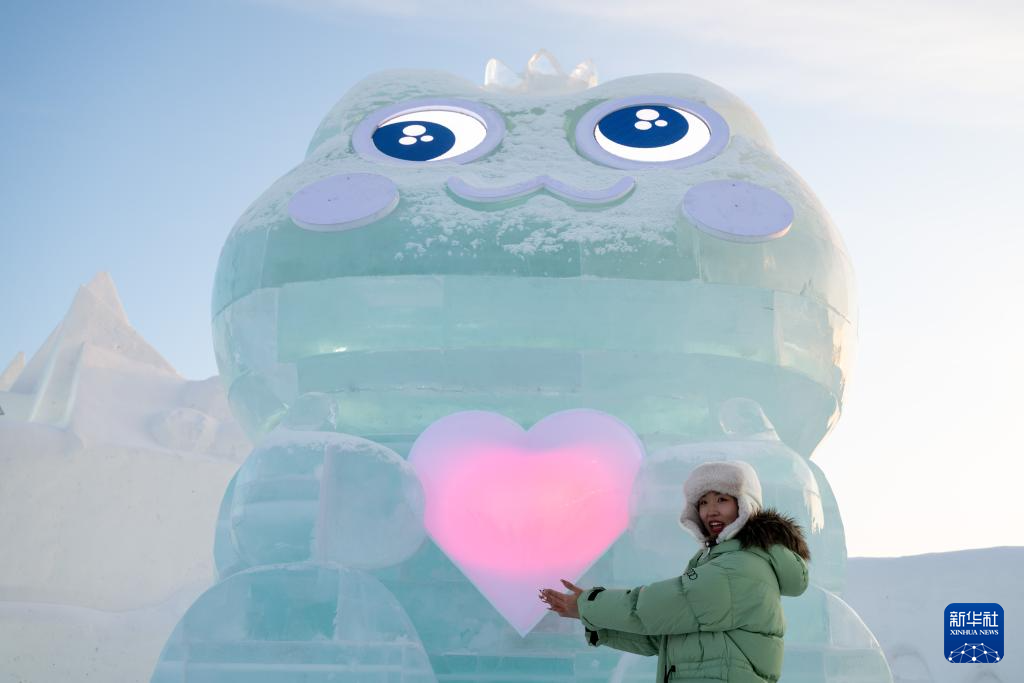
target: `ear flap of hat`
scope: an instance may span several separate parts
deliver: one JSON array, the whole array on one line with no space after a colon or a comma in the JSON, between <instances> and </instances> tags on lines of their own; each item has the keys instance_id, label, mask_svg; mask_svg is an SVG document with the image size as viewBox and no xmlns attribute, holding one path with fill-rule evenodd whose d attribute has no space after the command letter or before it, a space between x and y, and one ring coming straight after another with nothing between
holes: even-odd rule
<instances>
[{"instance_id":1,"label":"ear flap of hat","mask_svg":"<svg viewBox=\"0 0 1024 683\"><path fill-rule=\"evenodd\" d=\"M706 544L707 538L704 532L696 507L686 502L679 519L679 523L680 527L694 536L699 543Z\"/></svg>"},{"instance_id":2,"label":"ear flap of hat","mask_svg":"<svg viewBox=\"0 0 1024 683\"><path fill-rule=\"evenodd\" d=\"M719 534L717 541L722 542L730 539L737 535L746 523L750 517L761 509L760 503L748 494L745 493L740 495L737 499L738 514L737 519L723 529Z\"/></svg>"}]
</instances>

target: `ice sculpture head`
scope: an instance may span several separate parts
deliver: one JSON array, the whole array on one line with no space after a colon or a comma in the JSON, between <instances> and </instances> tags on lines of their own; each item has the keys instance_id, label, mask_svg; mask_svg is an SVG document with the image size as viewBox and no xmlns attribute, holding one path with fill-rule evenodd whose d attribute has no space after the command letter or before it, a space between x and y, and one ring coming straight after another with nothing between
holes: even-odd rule
<instances>
[{"instance_id":1,"label":"ice sculpture head","mask_svg":"<svg viewBox=\"0 0 1024 683\"><path fill-rule=\"evenodd\" d=\"M407 445L431 422L459 410L494 409L526 425L559 410L590 406L616 415L653 443L722 435L716 408L735 396L759 402L785 441L808 455L836 417L848 367L855 317L851 272L841 239L813 193L777 155L757 117L729 92L691 75L663 74L628 77L593 87L481 87L443 72L395 71L374 75L353 87L319 125L303 162L268 189L240 218L221 253L213 300L216 355L236 413L253 436L272 428L300 395L318 391L333 397L338 430Z\"/></svg>"}]
</instances>

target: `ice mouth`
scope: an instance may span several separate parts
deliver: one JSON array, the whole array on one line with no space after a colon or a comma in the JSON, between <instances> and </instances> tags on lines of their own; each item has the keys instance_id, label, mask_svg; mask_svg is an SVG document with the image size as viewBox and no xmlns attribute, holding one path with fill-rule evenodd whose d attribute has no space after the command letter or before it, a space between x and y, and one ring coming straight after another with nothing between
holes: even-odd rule
<instances>
[{"instance_id":1,"label":"ice mouth","mask_svg":"<svg viewBox=\"0 0 1024 683\"><path fill-rule=\"evenodd\" d=\"M485 204L502 202L527 197L540 192L546 192L565 201L594 205L611 203L622 199L636 187L636 180L631 176L625 176L610 186L594 190L584 189L546 175L538 175L531 179L510 185L487 188L477 187L456 176L449 177L446 184L451 193L464 200Z\"/></svg>"}]
</instances>

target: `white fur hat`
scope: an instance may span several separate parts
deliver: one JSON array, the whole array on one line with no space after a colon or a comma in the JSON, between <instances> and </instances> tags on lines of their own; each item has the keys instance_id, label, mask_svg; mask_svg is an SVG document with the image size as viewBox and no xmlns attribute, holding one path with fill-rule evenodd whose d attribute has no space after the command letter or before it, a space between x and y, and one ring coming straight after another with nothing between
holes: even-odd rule
<instances>
[{"instance_id":1,"label":"white fur hat","mask_svg":"<svg viewBox=\"0 0 1024 683\"><path fill-rule=\"evenodd\" d=\"M704 494L711 491L727 494L737 499L738 515L737 519L722 530L717 538L718 543L733 537L740 531L751 515L762 509L762 490L756 471L749 463L742 461L712 461L703 463L694 469L683 485L684 495L684 505L679 522L681 527L691 533L700 541L707 545L709 538L705 533L698 512L697 503Z\"/></svg>"}]
</instances>

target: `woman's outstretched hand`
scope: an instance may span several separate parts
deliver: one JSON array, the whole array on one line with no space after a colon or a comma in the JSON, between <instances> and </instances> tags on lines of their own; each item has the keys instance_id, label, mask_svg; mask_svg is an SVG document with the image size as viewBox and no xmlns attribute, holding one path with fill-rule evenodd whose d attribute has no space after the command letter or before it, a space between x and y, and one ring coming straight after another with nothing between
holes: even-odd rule
<instances>
[{"instance_id":1,"label":"woman's outstretched hand","mask_svg":"<svg viewBox=\"0 0 1024 683\"><path fill-rule=\"evenodd\" d=\"M541 589L539 595L540 599L548 605L548 609L557 613L562 617L571 618L579 618L579 614L577 602L578 596L583 593L584 589L578 587L563 578L560 582L571 591L568 593L560 593L553 589Z\"/></svg>"}]
</instances>

